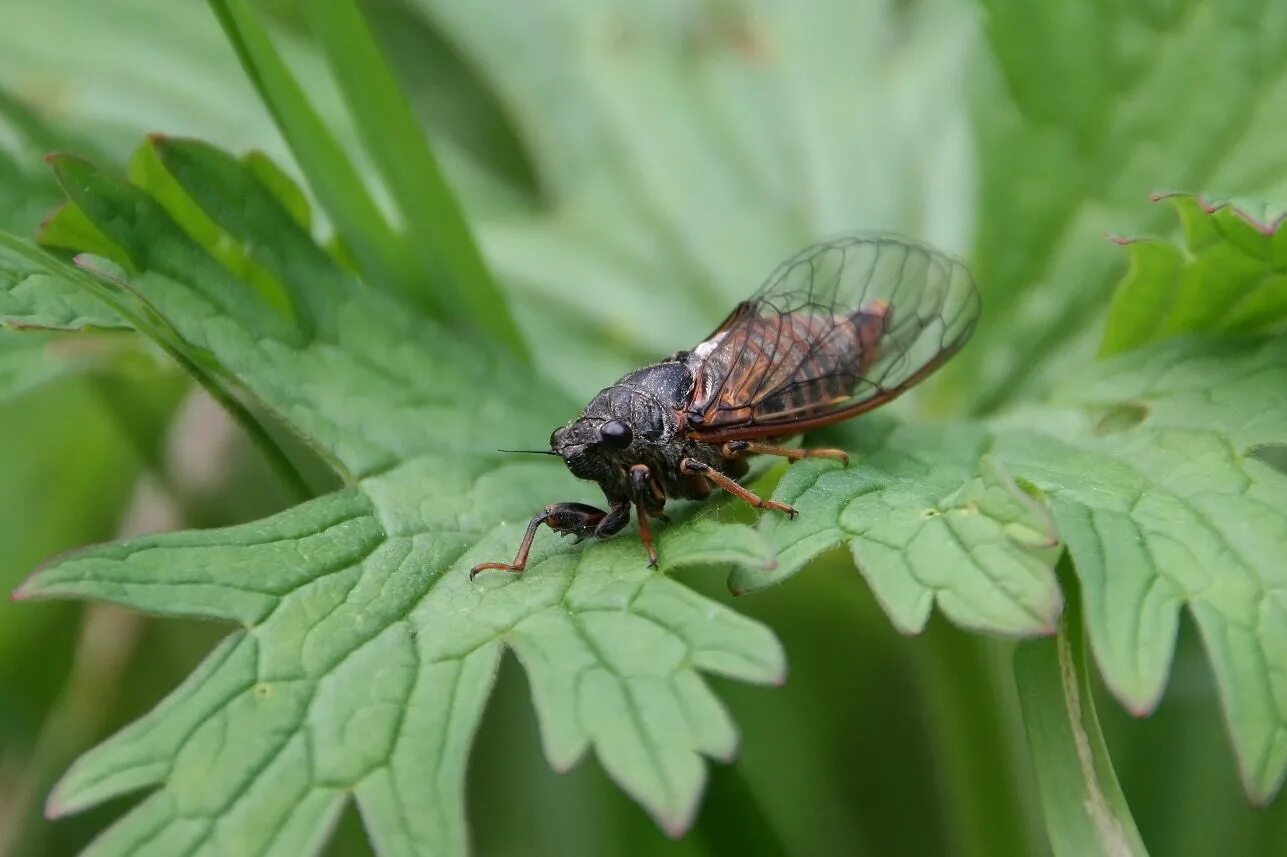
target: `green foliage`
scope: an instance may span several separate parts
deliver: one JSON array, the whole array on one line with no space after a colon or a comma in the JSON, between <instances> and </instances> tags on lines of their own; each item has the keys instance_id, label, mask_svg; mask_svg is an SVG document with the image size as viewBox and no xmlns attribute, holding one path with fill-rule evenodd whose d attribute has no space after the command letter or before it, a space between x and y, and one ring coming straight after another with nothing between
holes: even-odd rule
<instances>
[{"instance_id":1,"label":"green foliage","mask_svg":"<svg viewBox=\"0 0 1287 857\"><path fill-rule=\"evenodd\" d=\"M807 15L784 4L653 4L580 2L525 4L500 17L475 4L410 0L476 67L509 115L532 160L543 204L534 212L507 212L478 220L477 228L485 254L510 290L518 321L535 343L559 337L557 356L536 348L537 365L582 397L621 373L700 338L786 256L828 234L864 229L901 231L947 250L965 250L970 212L959 182L972 170L967 139L964 82L972 12L960 4L936 2L904 16L894 4L823 1ZM916 51L927 58L914 67L891 69L889 56Z\"/></svg>"},{"instance_id":2,"label":"green foliage","mask_svg":"<svg viewBox=\"0 0 1287 857\"><path fill-rule=\"evenodd\" d=\"M1255 800L1266 801L1277 791L1287 767L1286 615L1275 594L1285 582L1281 559L1287 532L1287 477L1251 454L1258 445L1287 436L1287 338L1227 342L1204 340L1169 342L1107 362L1103 376L1069 386L1055 400L1069 409L1045 432L1003 430L996 452L1010 467L1049 493L1052 510L1082 585L1087 633L1109 687L1135 712L1149 712L1161 696L1172 657L1180 607L1188 606L1201 632L1216 675L1246 788ZM1128 407L1139 419L1128 427L1104 416Z\"/></svg>"},{"instance_id":3,"label":"green foliage","mask_svg":"<svg viewBox=\"0 0 1287 857\"><path fill-rule=\"evenodd\" d=\"M286 467L269 420L295 432L343 478L344 488L243 526L151 536L67 556L28 579L18 596L102 599L153 613L225 620L236 628L171 697L72 767L50 800L59 815L144 788L154 789L96 842L92 853L317 852L351 795L380 854L465 852L464 766L504 647L512 648L528 677L547 761L564 771L593 748L604 768L672 834L691 824L707 774L703 757L730 758L737 730L703 673L774 684L786 674L782 648L768 629L669 577L689 565L730 567L729 588L745 593L793 578L822 554L843 546L895 628L921 632L935 609L968 631L1055 640L1020 644L1015 666L1050 835L1057 852L1142 850L1098 731L1081 631L1110 690L1136 714L1154 710L1168 681L1182 607L1193 616L1212 666L1243 781L1255 802L1271 800L1287 769L1287 613L1281 557L1287 552L1286 355L1279 218L1175 197L1188 247L1143 240L1118 253L1098 235L1164 227L1142 200L1155 185L1270 190L1287 175L1275 148L1282 96L1281 10L1192 3L1150 11L986 3L987 60L966 99L970 12L945 1L916 9L824 2L814 15L773 8L539 4L496 17L465 3L409 3L481 72L533 163L536 209L503 205L479 218L480 242L509 294L494 287L450 189L461 167L423 143L408 104L353 3L300 13L332 68L396 214L345 150L346 140L244 0L211 3L338 237L319 244L305 191L262 154L238 159L211 145L153 135L135 154L125 179L70 155L52 159L69 201L41 231L46 247L80 252L76 267L9 235L0 240L0 315L19 325L72 329L131 326L150 336L222 400ZM510 555L528 516L549 500L594 495L548 462L502 459L492 448L532 445L576 411L576 397L625 369L697 339L785 253L835 228L894 227L960 249L970 235L970 198L941 177L968 175L972 138L982 161L976 261L988 298L983 330L926 403L945 413L994 412L985 420L928 423L876 415L810 439L851 450L851 466L813 460L789 467L773 492L802 515L734 520L727 504L679 507L658 536L663 568L649 571L633 538L563 547L543 532L524 576L465 576L473 562ZM40 345L0 353L0 385L26 390L62 371ZM526 367L508 301L525 333L558 341ZM890 56L915 46L935 61L890 75ZM983 775L1005 750L999 738L972 764ZM1128 253L1132 266L1106 315L1101 309ZM1189 60L1198 47L1220 73L1213 78ZM1058 563L1076 575L1075 593L1060 591ZM958 662L983 663L967 641ZM1088 356L1102 330L1105 361Z\"/></svg>"},{"instance_id":4,"label":"green foliage","mask_svg":"<svg viewBox=\"0 0 1287 857\"><path fill-rule=\"evenodd\" d=\"M1115 294L1101 353L1116 354L1155 340L1192 333L1243 335L1280 326L1287 317L1287 230L1281 230L1282 214L1267 211L1259 204L1261 218L1241 202L1209 203L1191 196L1176 195L1165 197L1174 204L1184 230L1188 251L1161 240L1129 241L1130 270Z\"/></svg>"},{"instance_id":5,"label":"green foliage","mask_svg":"<svg viewBox=\"0 0 1287 857\"><path fill-rule=\"evenodd\" d=\"M1147 234L1166 226L1165 213L1139 204L1161 188L1209 189L1281 199L1287 196L1287 162L1282 151L1280 118L1287 109L1287 62L1280 47L1287 35L1287 6L1268 0L1245 2L1121 3L1102 7L1073 2L1031 4L1022 0L984 0L981 4L989 59L980 70L973 106L981 171L978 235L971 261L990 301L977 338L994 346L969 350L947 371L954 382L939 388L945 398L976 411L993 411L1045 386L1095 351L1111 293L1125 268L1121 256L1103 252L1103 234Z\"/></svg>"},{"instance_id":6,"label":"green foliage","mask_svg":"<svg viewBox=\"0 0 1287 857\"><path fill-rule=\"evenodd\" d=\"M307 15L320 44L331 63L368 147L407 224L407 236L435 287L421 290L438 296L439 309L445 318L460 324L476 323L496 341L522 355L525 350L503 297L484 263L452 190L448 186L418 121L354 0L338 0L332 3L307 5Z\"/></svg>"},{"instance_id":7,"label":"green foliage","mask_svg":"<svg viewBox=\"0 0 1287 857\"><path fill-rule=\"evenodd\" d=\"M1045 807L1048 833L1054 853L1060 857L1102 853L1123 857L1147 854L1117 780L1100 728L1084 648L1080 612L1075 601L1062 620L1058 638L1020 645L1014 657L1015 675Z\"/></svg>"},{"instance_id":8,"label":"green foliage","mask_svg":"<svg viewBox=\"0 0 1287 857\"><path fill-rule=\"evenodd\" d=\"M106 306L71 279L47 272L19 249L0 246L0 316L8 326L54 330L129 329L127 325Z\"/></svg>"},{"instance_id":9,"label":"green foliage","mask_svg":"<svg viewBox=\"0 0 1287 857\"><path fill-rule=\"evenodd\" d=\"M765 515L758 528L777 550L777 563L770 571L750 566L736 571L730 582L735 592L749 591L779 581L803 568L812 557L837 544L847 542L860 569L897 628L911 634L923 630L935 603L959 626L1001 634L1024 635L1052 633L1063 604L1053 573L1058 538L1047 510L1009 475L997 460L985 455L987 435L979 426L958 424L946 429L865 419L861 433L844 435L844 447L855 452L858 460L848 467L811 461L791 468L774 494L801 511L795 520Z\"/></svg>"},{"instance_id":10,"label":"green foliage","mask_svg":"<svg viewBox=\"0 0 1287 857\"><path fill-rule=\"evenodd\" d=\"M731 724L696 672L698 668L757 682L781 679L782 653L769 632L634 562L639 548L621 540L575 554L543 548L524 577L480 590L462 572L471 562L512 545L516 529L501 522L520 519L558 487L547 470L531 464L506 464L492 452L497 430L538 433L557 418L553 398L500 359L476 353L445 330L409 317L377 293L364 290L322 253L245 165L204 145L153 139L159 162L205 216L194 232L212 224L284 285L303 328L294 330L247 286L234 299L230 275L143 190L70 158L55 165L73 200L130 259L129 290L172 324L185 350L207 353L346 472L354 487L259 523L227 531L158 537L96 551L52 565L24 585L19 596L90 595L154 611L227 618L246 626L148 720L117 737L71 772L54 797L56 811L82 807L123 791L163 782L165 786L101 841L102 854L181 850L208 834L221 807L218 841L261 849L277 838L303 848L353 789L376 841L386 847L460 851L464 836L460 805L465 754L503 642L513 646L531 674L549 758L565 768L593 745L607 769L671 828L682 829L691 817L705 775L697 754L728 756L735 743ZM220 753L224 773L209 768L223 734L235 734L241 751ZM438 813L409 820L399 806L438 806ZM420 776L425 751L438 760L434 777ZM706 559L743 558L746 550L731 547ZM356 727L366 740L342 740ZM241 204L220 205L230 192Z\"/></svg>"}]
</instances>

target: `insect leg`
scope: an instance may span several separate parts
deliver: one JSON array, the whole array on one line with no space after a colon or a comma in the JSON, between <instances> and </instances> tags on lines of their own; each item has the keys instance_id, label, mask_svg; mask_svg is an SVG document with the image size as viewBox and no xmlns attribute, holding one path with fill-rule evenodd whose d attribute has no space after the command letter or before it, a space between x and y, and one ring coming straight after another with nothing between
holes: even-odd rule
<instances>
[{"instance_id":1,"label":"insect leg","mask_svg":"<svg viewBox=\"0 0 1287 857\"><path fill-rule=\"evenodd\" d=\"M469 574L471 581L479 572L491 569L519 573L524 570L536 532L543 523L558 533L576 535L578 539L596 535L598 526L609 517L609 513L585 504L569 502L547 505L544 510L533 517L529 523L513 563L486 562L474 566Z\"/></svg>"},{"instance_id":2,"label":"insect leg","mask_svg":"<svg viewBox=\"0 0 1287 857\"><path fill-rule=\"evenodd\" d=\"M605 538L617 534L630 520L630 505L628 501L621 501L613 501L609 512L598 524L595 528L593 535L598 538Z\"/></svg>"},{"instance_id":3,"label":"insect leg","mask_svg":"<svg viewBox=\"0 0 1287 857\"><path fill-rule=\"evenodd\" d=\"M847 466L850 456L843 450L831 448L813 449L792 448L743 440L735 440L724 443L721 448L722 455L728 460L751 454L761 454L782 456L794 461L806 458L829 458L842 461Z\"/></svg>"},{"instance_id":4,"label":"insect leg","mask_svg":"<svg viewBox=\"0 0 1287 857\"><path fill-rule=\"evenodd\" d=\"M679 471L685 475L700 474L719 487L755 507L777 510L794 517L797 513L793 506L771 500L765 500L739 484L727 475L704 463L691 458L683 458L679 464Z\"/></svg>"},{"instance_id":5,"label":"insect leg","mask_svg":"<svg viewBox=\"0 0 1287 857\"><path fill-rule=\"evenodd\" d=\"M630 478L638 520L640 536L649 557L649 567L656 567L658 560L648 519L650 513L660 514L664 506L665 497L652 478L652 473L646 464L635 464L630 469Z\"/></svg>"}]
</instances>

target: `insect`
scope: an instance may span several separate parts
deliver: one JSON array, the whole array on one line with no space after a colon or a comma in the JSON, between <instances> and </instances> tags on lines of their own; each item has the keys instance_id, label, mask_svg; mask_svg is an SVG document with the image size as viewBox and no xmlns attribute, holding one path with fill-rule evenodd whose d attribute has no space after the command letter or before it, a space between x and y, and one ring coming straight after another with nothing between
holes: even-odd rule
<instances>
[{"instance_id":1,"label":"insect","mask_svg":"<svg viewBox=\"0 0 1287 857\"><path fill-rule=\"evenodd\" d=\"M560 455L573 475L599 483L609 509L573 502L551 503L531 519L512 563L486 562L472 567L470 578L488 568L518 573L524 570L535 535L542 525L579 540L612 536L627 526L633 510L651 567L658 563L649 518L662 517L667 498L704 499L717 487L754 506L795 516L792 506L759 497L736 481L748 472L747 457L758 453L796 460L815 456L849 460L843 450L786 448L780 444L792 435L851 418L889 402L932 373L967 342L980 312L980 299L974 280L961 262L933 250L886 234L856 234L808 247L781 264L756 294L740 304L702 343L628 374L597 394L576 419L552 432L549 454Z\"/></svg>"}]
</instances>

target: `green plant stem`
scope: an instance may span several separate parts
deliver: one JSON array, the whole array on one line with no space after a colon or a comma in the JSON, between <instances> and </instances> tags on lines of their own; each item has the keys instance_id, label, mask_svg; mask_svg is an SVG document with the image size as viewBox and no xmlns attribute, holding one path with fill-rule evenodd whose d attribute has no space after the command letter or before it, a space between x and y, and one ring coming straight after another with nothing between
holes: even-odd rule
<instances>
[{"instance_id":1,"label":"green plant stem","mask_svg":"<svg viewBox=\"0 0 1287 857\"><path fill-rule=\"evenodd\" d=\"M122 677L132 661L145 620L143 616L112 605L92 604L85 608L70 674L59 697L37 736L29 757L16 776L18 787L9 794L0 814L0 857L15 857L38 852L46 827L27 823L40 816L37 806L57 775L102 732L108 714L113 708Z\"/></svg>"},{"instance_id":2,"label":"green plant stem","mask_svg":"<svg viewBox=\"0 0 1287 857\"><path fill-rule=\"evenodd\" d=\"M999 857L1029 855L1040 850L1035 808L1023 760L1023 745L1011 681L1005 667L1008 644L966 633L938 619L931 624L921 645L916 646L925 680L930 723L942 762L941 779L948 819L960 854L970 857Z\"/></svg>"},{"instance_id":3,"label":"green plant stem","mask_svg":"<svg viewBox=\"0 0 1287 857\"><path fill-rule=\"evenodd\" d=\"M67 263L15 236L0 231L0 245L44 268L51 274L68 278L102 301L143 335L147 336L176 361L217 401L226 409L260 451L294 496L301 500L312 498L315 493L262 423L251 411L217 376L215 370L209 370L189 357L177 333L152 312L129 299L130 290L127 285L96 269Z\"/></svg>"},{"instance_id":4,"label":"green plant stem","mask_svg":"<svg viewBox=\"0 0 1287 857\"><path fill-rule=\"evenodd\" d=\"M1061 578L1068 603L1056 638L1021 644L1014 655L1014 671L1043 806L1048 836L1057 857L1080 857L1084 855L1110 855L1114 857L1141 857L1147 853L1119 784L1100 729L1087 670L1078 589L1066 556L1061 566Z\"/></svg>"},{"instance_id":5,"label":"green plant stem","mask_svg":"<svg viewBox=\"0 0 1287 857\"><path fill-rule=\"evenodd\" d=\"M712 765L709 785L702 809L694 827L693 834L702 844L707 853L716 857L787 857L792 853L781 840L772 822L765 814L755 791L748 782L738 762L727 765L717 764Z\"/></svg>"},{"instance_id":6,"label":"green plant stem","mask_svg":"<svg viewBox=\"0 0 1287 857\"><path fill-rule=\"evenodd\" d=\"M525 361L528 357L522 337L501 293L483 260L457 200L441 170L418 119L373 36L363 13L353 0L330 0L304 6L312 27L334 71L338 83L375 164L403 215L414 247L426 269L436 275L432 287L444 295L440 302L451 320L475 325Z\"/></svg>"},{"instance_id":7,"label":"green plant stem","mask_svg":"<svg viewBox=\"0 0 1287 857\"><path fill-rule=\"evenodd\" d=\"M294 77L245 0L208 0L247 74L287 142L304 175L370 282L384 286L411 304L437 317L445 317L434 290L427 287L409 242L392 227L369 193L353 164L307 98L300 83Z\"/></svg>"}]
</instances>

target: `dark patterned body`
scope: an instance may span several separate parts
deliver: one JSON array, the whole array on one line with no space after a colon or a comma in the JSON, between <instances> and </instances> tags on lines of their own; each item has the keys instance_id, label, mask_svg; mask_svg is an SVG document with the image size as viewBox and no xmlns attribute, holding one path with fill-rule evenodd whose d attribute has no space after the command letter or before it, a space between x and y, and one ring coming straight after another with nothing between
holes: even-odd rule
<instances>
[{"instance_id":1,"label":"dark patterned body","mask_svg":"<svg viewBox=\"0 0 1287 857\"><path fill-rule=\"evenodd\" d=\"M573 475L598 482L609 502L631 500L630 467L637 464L647 465L664 497L699 499L708 495L710 487L678 472L680 459L693 458L724 471L728 464L718 446L688 437L684 430L695 387L695 371L699 362L691 352L681 352L666 361L631 372L597 394L576 420L554 432L549 443L564 459ZM601 448L601 427L614 420L630 427L631 440L620 448ZM746 471L743 462L738 476Z\"/></svg>"},{"instance_id":2,"label":"dark patterned body","mask_svg":"<svg viewBox=\"0 0 1287 857\"><path fill-rule=\"evenodd\" d=\"M736 483L748 471L747 455L772 454L793 458L823 456L848 460L841 450L793 450L774 444L806 430L847 419L892 400L933 372L967 341L979 313L978 291L963 265L932 250L888 236L852 236L809 248L783 264L756 295L739 305L713 333L695 347L628 374L598 393L575 419L552 433L549 451L562 457L574 476L598 482L610 507L607 511L576 503L553 503L531 520L514 563L482 563L473 569L523 570L536 529L542 524L579 538L610 536L624 527L634 509L650 560L657 561L647 518L661 516L668 497L702 499L716 486L756 506L795 514L787 504L763 500Z\"/></svg>"}]
</instances>

